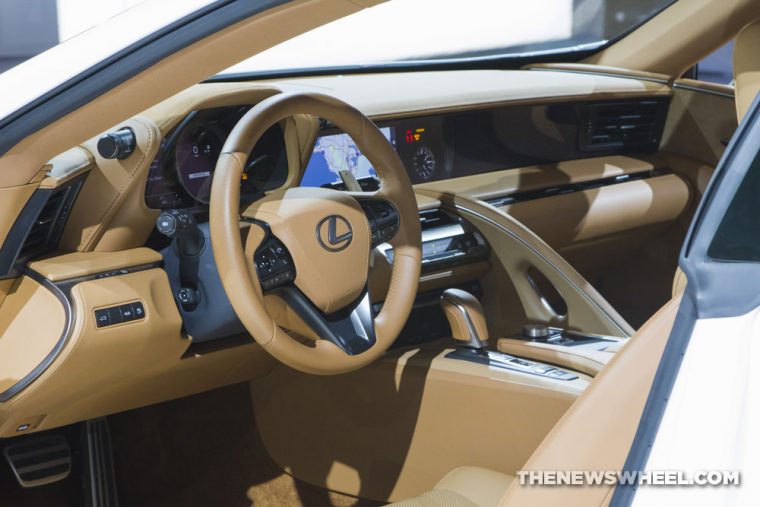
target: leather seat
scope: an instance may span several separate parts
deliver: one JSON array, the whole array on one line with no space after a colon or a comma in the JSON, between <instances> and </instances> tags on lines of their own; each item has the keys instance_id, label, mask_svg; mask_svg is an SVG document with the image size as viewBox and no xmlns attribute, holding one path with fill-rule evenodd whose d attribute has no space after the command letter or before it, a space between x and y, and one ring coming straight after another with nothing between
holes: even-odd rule
<instances>
[{"instance_id":1,"label":"leather seat","mask_svg":"<svg viewBox=\"0 0 760 507\"><path fill-rule=\"evenodd\" d=\"M479 467L466 466L455 469L444 477L432 490L414 498L409 499L393 504L396 507L433 507L437 506L468 507L493 506L498 505L515 477Z\"/></svg>"}]
</instances>

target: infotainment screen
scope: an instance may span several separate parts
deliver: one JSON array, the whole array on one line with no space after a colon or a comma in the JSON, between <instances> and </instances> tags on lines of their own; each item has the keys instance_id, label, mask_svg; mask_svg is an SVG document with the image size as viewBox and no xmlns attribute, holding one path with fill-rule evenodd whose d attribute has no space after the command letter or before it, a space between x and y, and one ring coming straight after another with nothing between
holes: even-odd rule
<instances>
[{"instance_id":1,"label":"infotainment screen","mask_svg":"<svg viewBox=\"0 0 760 507\"><path fill-rule=\"evenodd\" d=\"M317 187L342 181L339 172L347 169L359 180L370 177L376 177L376 173L370 162L360 151L349 135L341 134L325 135L318 137L314 150L304 173L301 186ZM394 127L383 127L379 129L393 146L396 147L395 132Z\"/></svg>"}]
</instances>

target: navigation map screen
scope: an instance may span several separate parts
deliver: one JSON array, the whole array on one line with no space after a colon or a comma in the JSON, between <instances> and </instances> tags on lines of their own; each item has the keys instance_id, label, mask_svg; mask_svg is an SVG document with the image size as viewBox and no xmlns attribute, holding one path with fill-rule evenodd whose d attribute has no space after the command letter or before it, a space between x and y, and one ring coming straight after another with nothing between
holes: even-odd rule
<instances>
[{"instance_id":1,"label":"navigation map screen","mask_svg":"<svg viewBox=\"0 0 760 507\"><path fill-rule=\"evenodd\" d=\"M322 135L318 138L313 152L305 171L301 182L301 186L317 187L342 181L339 171L346 170L351 172L357 180L370 177L376 178L377 175L369 160L363 156L354 142L347 134ZM395 148L396 145L394 127L384 127L379 129Z\"/></svg>"}]
</instances>

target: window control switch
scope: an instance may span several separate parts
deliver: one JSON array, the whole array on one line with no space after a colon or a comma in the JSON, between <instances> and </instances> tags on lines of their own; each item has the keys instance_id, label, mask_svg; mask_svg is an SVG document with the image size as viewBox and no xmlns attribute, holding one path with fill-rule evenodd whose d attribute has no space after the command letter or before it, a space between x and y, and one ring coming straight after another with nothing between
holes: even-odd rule
<instances>
[{"instance_id":1,"label":"window control switch","mask_svg":"<svg viewBox=\"0 0 760 507\"><path fill-rule=\"evenodd\" d=\"M107 309L101 309L95 311L95 317L96 325L98 328L107 326L111 324L109 313Z\"/></svg>"},{"instance_id":2,"label":"window control switch","mask_svg":"<svg viewBox=\"0 0 760 507\"><path fill-rule=\"evenodd\" d=\"M109 315L110 321L109 325L113 325L118 324L124 322L124 320L119 307L113 307L107 309Z\"/></svg>"},{"instance_id":3,"label":"window control switch","mask_svg":"<svg viewBox=\"0 0 760 507\"><path fill-rule=\"evenodd\" d=\"M117 324L126 323L145 318L145 309L142 302L136 302L128 303L113 307L100 309L95 310L95 317L96 327L100 328Z\"/></svg>"}]
</instances>

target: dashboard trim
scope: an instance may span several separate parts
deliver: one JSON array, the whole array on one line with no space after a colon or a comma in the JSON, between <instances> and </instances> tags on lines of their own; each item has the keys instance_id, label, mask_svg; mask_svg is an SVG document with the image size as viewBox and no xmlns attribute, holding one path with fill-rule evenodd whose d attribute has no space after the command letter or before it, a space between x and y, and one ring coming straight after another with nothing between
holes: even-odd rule
<instances>
[{"instance_id":1,"label":"dashboard trim","mask_svg":"<svg viewBox=\"0 0 760 507\"><path fill-rule=\"evenodd\" d=\"M534 254L543 260L549 265L592 306L615 328L619 330L622 336L630 336L631 330L625 328L608 314L604 309L588 296L587 292L566 275L552 260L535 248L514 232L488 217L472 209L457 203L449 205L459 212L472 215L500 230L502 232L520 243Z\"/></svg>"},{"instance_id":2,"label":"dashboard trim","mask_svg":"<svg viewBox=\"0 0 760 507\"><path fill-rule=\"evenodd\" d=\"M51 292L61 303L64 308L64 328L62 333L55 345L51 350L35 368L20 380L4 391L0 393L0 403L5 403L28 387L44 373L60 355L64 348L69 342L73 333L77 316L75 307L71 299L71 289L76 285L83 282L98 279L105 273L111 272L96 273L91 275L54 282L50 280L31 268L25 268L24 274L38 283ZM161 262L129 267L119 271L118 276L161 267Z\"/></svg>"},{"instance_id":3,"label":"dashboard trim","mask_svg":"<svg viewBox=\"0 0 760 507\"><path fill-rule=\"evenodd\" d=\"M650 170L623 174L575 183L570 183L562 185L555 185L548 187L535 190L519 191L505 194L501 196L484 199L488 204L498 208L518 203L523 202L560 195L565 195L583 191L625 183L644 180L656 177L672 174L672 170L661 168L655 168Z\"/></svg>"},{"instance_id":4,"label":"dashboard trim","mask_svg":"<svg viewBox=\"0 0 760 507\"><path fill-rule=\"evenodd\" d=\"M735 94L705 87L701 87L683 83L681 82L676 82L672 85L674 89L679 89L699 93L703 93L718 96L723 98L727 98L733 100L735 99Z\"/></svg>"}]
</instances>

